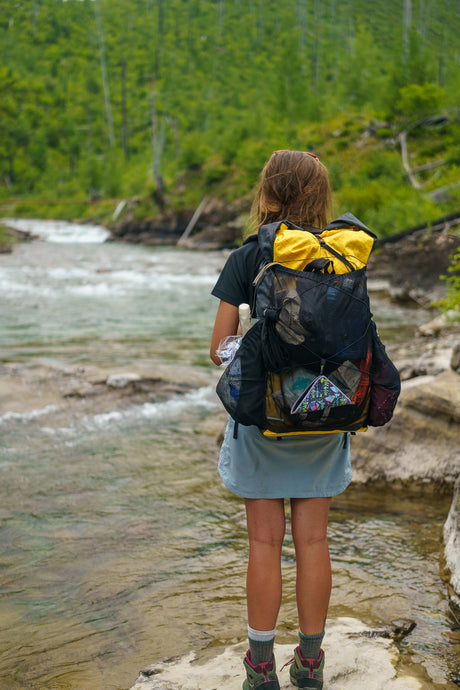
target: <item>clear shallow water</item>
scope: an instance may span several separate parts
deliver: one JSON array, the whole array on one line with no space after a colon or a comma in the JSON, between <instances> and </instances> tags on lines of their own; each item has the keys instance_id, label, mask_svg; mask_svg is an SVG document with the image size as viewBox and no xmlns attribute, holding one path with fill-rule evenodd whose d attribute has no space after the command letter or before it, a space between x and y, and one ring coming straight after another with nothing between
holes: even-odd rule
<instances>
[{"instance_id":1,"label":"clear shallow water","mask_svg":"<svg viewBox=\"0 0 460 690\"><path fill-rule=\"evenodd\" d=\"M23 415L0 409L0 560L0 687L90 690L128 688L144 664L194 648L202 655L244 637L244 585L247 548L241 502L226 492L216 474L217 447L215 437L224 419L211 387L207 386L164 403L135 405L103 413L83 411L71 406L44 406ZM200 372L208 367L207 351L216 305L209 294L223 260L220 253L204 254L100 243L36 242L19 247L12 255L0 256L2 307L0 311L0 345L3 360L30 365L46 361L68 365L94 363L109 370L134 364L142 369L183 365ZM414 497L388 492L351 489L335 500L331 518L330 537L335 583L330 615L353 615L374 626L402 617L413 618L418 626L402 643L405 664L421 663L441 687L458 672L456 650L444 635L450 624L445 588L440 577L439 555L442 527L450 502L441 496ZM280 641L291 642L295 623L294 561L291 540L287 536L284 554L285 596L278 629ZM389 332L398 328L382 303L382 318ZM403 322L421 317L397 312ZM374 309L382 333L377 302Z\"/></svg>"},{"instance_id":2,"label":"clear shallow water","mask_svg":"<svg viewBox=\"0 0 460 690\"><path fill-rule=\"evenodd\" d=\"M11 255L3 256L0 265L0 289L2 293L2 309L0 315L0 347L16 359L23 353L29 358L32 347L36 354L80 348L80 357L85 357L87 345L93 357L99 350L99 358L110 364L123 343L125 350L120 356L130 357L130 343L143 343L169 350L172 358L190 360L190 348L206 342L216 306L208 295L217 277L222 261L221 254L188 254L164 249L152 249L115 244L55 244L36 242L21 246ZM177 341L184 341L184 353L176 345ZM172 350L168 344L172 340L174 344Z\"/></svg>"}]
</instances>

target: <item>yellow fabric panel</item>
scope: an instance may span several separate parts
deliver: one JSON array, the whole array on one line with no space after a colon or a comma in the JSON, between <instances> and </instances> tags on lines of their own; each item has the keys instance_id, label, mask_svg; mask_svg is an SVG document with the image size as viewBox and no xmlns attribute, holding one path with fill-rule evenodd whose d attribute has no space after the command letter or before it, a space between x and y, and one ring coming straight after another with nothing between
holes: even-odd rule
<instances>
[{"instance_id":1,"label":"yellow fabric panel","mask_svg":"<svg viewBox=\"0 0 460 690\"><path fill-rule=\"evenodd\" d=\"M293 269L302 271L309 262L315 259L324 258L332 260L336 274L343 274L349 270L343 262L332 254L325 248L320 245L316 236L307 231L289 229L285 224L281 224L275 238L273 250L273 260ZM366 265L375 240L366 231L339 228L323 231L321 235L325 242L342 255L357 269L361 268Z\"/></svg>"},{"instance_id":2,"label":"yellow fabric panel","mask_svg":"<svg viewBox=\"0 0 460 690\"><path fill-rule=\"evenodd\" d=\"M321 253L318 241L313 234L299 230L289 229L285 224L281 224L276 234L273 250L273 261L281 263L289 268L302 271L307 263L312 260L327 255Z\"/></svg>"}]
</instances>

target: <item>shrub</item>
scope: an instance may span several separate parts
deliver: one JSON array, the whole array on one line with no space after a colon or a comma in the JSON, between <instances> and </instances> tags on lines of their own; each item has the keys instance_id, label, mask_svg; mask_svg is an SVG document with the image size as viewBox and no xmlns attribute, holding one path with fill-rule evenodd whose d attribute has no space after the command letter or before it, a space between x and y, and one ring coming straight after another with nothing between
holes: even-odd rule
<instances>
[{"instance_id":1,"label":"shrub","mask_svg":"<svg viewBox=\"0 0 460 690\"><path fill-rule=\"evenodd\" d=\"M426 83L422 85L418 84L411 84L400 89L400 97L396 105L398 111L404 116L411 120L418 119L434 114L441 108L446 96L446 92L436 84Z\"/></svg>"},{"instance_id":2,"label":"shrub","mask_svg":"<svg viewBox=\"0 0 460 690\"><path fill-rule=\"evenodd\" d=\"M200 170L210 153L209 149L206 144L195 135L190 134L185 135L181 143L180 163L180 167L185 170Z\"/></svg>"},{"instance_id":3,"label":"shrub","mask_svg":"<svg viewBox=\"0 0 460 690\"><path fill-rule=\"evenodd\" d=\"M226 175L228 171L228 167L223 160L222 156L218 155L214 155L207 160L203 166L203 172L205 181L210 185L214 184L222 180Z\"/></svg>"},{"instance_id":4,"label":"shrub","mask_svg":"<svg viewBox=\"0 0 460 690\"><path fill-rule=\"evenodd\" d=\"M447 282L447 292L445 297L438 302L436 306L452 320L456 321L460 321L460 246L452 257L452 262L448 269L448 274L440 277Z\"/></svg>"}]
</instances>

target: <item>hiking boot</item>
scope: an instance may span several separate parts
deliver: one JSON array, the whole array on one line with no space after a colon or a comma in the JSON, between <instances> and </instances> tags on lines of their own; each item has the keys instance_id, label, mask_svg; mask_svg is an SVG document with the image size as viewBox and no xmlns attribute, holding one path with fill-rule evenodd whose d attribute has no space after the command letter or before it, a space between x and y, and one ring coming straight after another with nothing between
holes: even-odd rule
<instances>
[{"instance_id":1,"label":"hiking boot","mask_svg":"<svg viewBox=\"0 0 460 690\"><path fill-rule=\"evenodd\" d=\"M277 676L274 655L269 662L262 662L255 666L251 663L250 653L249 649L243 663L247 674L247 678L243 684L243 690L253 690L257 689L264 690L280 690L280 687Z\"/></svg>"},{"instance_id":2,"label":"hiking boot","mask_svg":"<svg viewBox=\"0 0 460 690\"><path fill-rule=\"evenodd\" d=\"M322 649L318 658L314 659L304 658L301 654L300 647L296 647L294 657L291 661L290 674L290 678L293 685L297 687L309 690L322 690L323 684L324 653Z\"/></svg>"}]
</instances>

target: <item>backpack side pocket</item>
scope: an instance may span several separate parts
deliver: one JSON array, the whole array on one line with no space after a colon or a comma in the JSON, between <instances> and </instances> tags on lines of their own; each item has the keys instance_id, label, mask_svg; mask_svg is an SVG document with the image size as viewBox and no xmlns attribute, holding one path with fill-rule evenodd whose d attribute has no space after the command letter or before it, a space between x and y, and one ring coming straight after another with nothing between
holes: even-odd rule
<instances>
[{"instance_id":1,"label":"backpack side pocket","mask_svg":"<svg viewBox=\"0 0 460 690\"><path fill-rule=\"evenodd\" d=\"M382 426L391 420L400 393L401 387L399 372L388 356L384 346L379 337L375 323L372 320L372 341L373 357L371 375L372 382L371 389L371 396L368 420L369 426Z\"/></svg>"},{"instance_id":2,"label":"backpack side pocket","mask_svg":"<svg viewBox=\"0 0 460 690\"><path fill-rule=\"evenodd\" d=\"M243 338L234 358L224 371L217 384L216 390L217 394L228 413L237 422L244 425L254 425L264 428L265 412L266 376L261 349L261 336L262 322L257 322L250 329Z\"/></svg>"}]
</instances>

